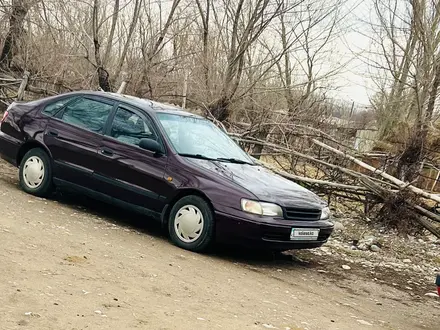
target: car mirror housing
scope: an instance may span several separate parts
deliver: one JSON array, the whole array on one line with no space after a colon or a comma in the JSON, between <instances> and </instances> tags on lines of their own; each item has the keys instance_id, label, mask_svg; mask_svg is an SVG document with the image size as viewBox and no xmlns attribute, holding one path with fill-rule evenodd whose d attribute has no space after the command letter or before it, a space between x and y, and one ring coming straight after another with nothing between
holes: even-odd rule
<instances>
[{"instance_id":1,"label":"car mirror housing","mask_svg":"<svg viewBox=\"0 0 440 330\"><path fill-rule=\"evenodd\" d=\"M162 146L156 141L152 139L146 138L142 138L139 142L139 147L146 150L153 152L157 154L163 154L164 152Z\"/></svg>"}]
</instances>

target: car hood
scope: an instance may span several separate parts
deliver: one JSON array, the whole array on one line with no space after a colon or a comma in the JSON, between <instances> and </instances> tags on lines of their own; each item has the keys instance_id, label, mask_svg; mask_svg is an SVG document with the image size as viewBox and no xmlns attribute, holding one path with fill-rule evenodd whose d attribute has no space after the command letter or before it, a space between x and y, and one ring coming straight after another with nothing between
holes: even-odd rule
<instances>
[{"instance_id":1,"label":"car hood","mask_svg":"<svg viewBox=\"0 0 440 330\"><path fill-rule=\"evenodd\" d=\"M321 208L326 206L325 202L312 192L293 182L284 178L261 166L256 165L240 164L190 158L186 158L187 161L199 167L207 169L216 173L228 179L254 194L259 200L263 201L276 203L282 206L289 207L312 208Z\"/></svg>"}]
</instances>

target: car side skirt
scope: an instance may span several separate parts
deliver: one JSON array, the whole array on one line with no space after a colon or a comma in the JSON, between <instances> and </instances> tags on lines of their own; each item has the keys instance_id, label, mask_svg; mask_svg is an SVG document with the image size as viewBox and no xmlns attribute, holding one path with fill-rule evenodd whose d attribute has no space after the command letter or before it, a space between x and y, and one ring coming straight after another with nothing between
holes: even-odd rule
<instances>
[{"instance_id":1,"label":"car side skirt","mask_svg":"<svg viewBox=\"0 0 440 330\"><path fill-rule=\"evenodd\" d=\"M128 209L134 212L142 214L153 219L157 221L161 221L161 213L155 212L143 207L126 202L112 197L97 191L75 184L71 182L56 178L54 178L53 181L56 186L62 189L70 190L76 192L80 192L90 197L101 201L110 204L115 205L119 207Z\"/></svg>"}]
</instances>

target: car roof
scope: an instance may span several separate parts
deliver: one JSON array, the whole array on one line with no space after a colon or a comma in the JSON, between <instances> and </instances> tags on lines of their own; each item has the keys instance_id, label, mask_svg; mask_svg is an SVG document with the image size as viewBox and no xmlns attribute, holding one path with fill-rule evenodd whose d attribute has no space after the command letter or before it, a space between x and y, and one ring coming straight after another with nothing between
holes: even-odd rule
<instances>
[{"instance_id":1,"label":"car roof","mask_svg":"<svg viewBox=\"0 0 440 330\"><path fill-rule=\"evenodd\" d=\"M82 91L78 92L74 92L71 94L78 94L88 95L103 96L111 99L129 104L142 109L148 112L163 112L173 114L177 114L183 116L190 116L200 118L204 118L200 116L189 112L177 106L169 104L163 103L158 102L129 95L109 92L97 91Z\"/></svg>"}]
</instances>

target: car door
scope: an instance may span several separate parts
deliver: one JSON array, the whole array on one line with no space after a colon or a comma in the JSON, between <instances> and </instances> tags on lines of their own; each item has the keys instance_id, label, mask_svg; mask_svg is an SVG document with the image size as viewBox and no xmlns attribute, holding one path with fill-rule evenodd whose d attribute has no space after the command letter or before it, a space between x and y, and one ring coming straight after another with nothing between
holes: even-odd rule
<instances>
[{"instance_id":1,"label":"car door","mask_svg":"<svg viewBox=\"0 0 440 330\"><path fill-rule=\"evenodd\" d=\"M92 96L83 96L74 101L69 103L50 119L45 130L44 142L50 151L54 161L53 175L56 180L66 181L84 187L94 189L95 187L92 176L98 161L98 147L100 146L110 113L114 107L115 103L110 100Z\"/></svg>"},{"instance_id":2,"label":"car door","mask_svg":"<svg viewBox=\"0 0 440 330\"><path fill-rule=\"evenodd\" d=\"M107 132L100 145L99 152L101 159L99 168L94 175L100 182L99 188L102 192L120 200L158 213L162 211L165 201L165 197L172 189L170 184L164 177L167 161L166 154L158 155L139 147L140 138L151 138L162 144L162 140L149 117L144 113L130 106L120 104L117 109Z\"/></svg>"}]
</instances>

